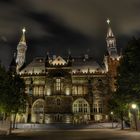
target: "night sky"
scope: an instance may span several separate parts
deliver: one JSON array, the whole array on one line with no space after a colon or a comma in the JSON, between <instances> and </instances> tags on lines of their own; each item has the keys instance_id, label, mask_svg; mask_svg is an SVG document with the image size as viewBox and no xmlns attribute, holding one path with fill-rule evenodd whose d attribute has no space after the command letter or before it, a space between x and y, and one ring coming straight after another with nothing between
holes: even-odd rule
<instances>
[{"instance_id":1,"label":"night sky","mask_svg":"<svg viewBox=\"0 0 140 140\"><path fill-rule=\"evenodd\" d=\"M107 29L107 23L105 22L108 17L111 21L111 26L114 33L117 39L117 47L119 48L124 47L128 40L133 36L139 37L140 33L140 0L0 0L0 58L3 64L7 67L11 60L15 51L21 36L21 31L22 27L26 27L26 36L28 48L27 53L27 62L31 61L35 57L40 56L44 56L48 50L50 54L63 55L63 56L67 55L69 49L73 55L83 55L84 53L88 53L93 56L98 60L102 58L106 50L106 41L105 41Z\"/></svg>"}]
</instances>

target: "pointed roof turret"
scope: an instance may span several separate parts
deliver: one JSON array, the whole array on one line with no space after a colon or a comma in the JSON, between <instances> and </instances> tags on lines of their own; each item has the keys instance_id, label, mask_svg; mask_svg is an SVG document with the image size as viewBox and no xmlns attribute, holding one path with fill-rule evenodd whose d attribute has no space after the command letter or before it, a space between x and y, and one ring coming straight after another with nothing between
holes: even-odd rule
<instances>
[{"instance_id":1,"label":"pointed roof turret","mask_svg":"<svg viewBox=\"0 0 140 140\"><path fill-rule=\"evenodd\" d=\"M108 27L106 39L107 44L107 48L108 52L111 57L116 58L118 54L117 53L116 43L116 39L112 31L110 24L110 20L108 19L107 18Z\"/></svg>"},{"instance_id":2,"label":"pointed roof turret","mask_svg":"<svg viewBox=\"0 0 140 140\"><path fill-rule=\"evenodd\" d=\"M108 20L106 21L108 24L109 25L107 33L107 38L110 37L114 37L114 35L111 28L110 23L111 22L110 19L106 19Z\"/></svg>"}]
</instances>

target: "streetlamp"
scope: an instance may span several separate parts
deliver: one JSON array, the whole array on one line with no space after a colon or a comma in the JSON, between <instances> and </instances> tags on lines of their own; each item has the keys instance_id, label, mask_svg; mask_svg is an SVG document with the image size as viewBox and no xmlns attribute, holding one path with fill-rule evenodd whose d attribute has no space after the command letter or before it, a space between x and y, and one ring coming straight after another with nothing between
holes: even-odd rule
<instances>
[{"instance_id":1,"label":"streetlamp","mask_svg":"<svg viewBox=\"0 0 140 140\"><path fill-rule=\"evenodd\" d=\"M112 125L112 129L113 127L113 118L114 112L111 111L110 113L111 115Z\"/></svg>"},{"instance_id":2,"label":"streetlamp","mask_svg":"<svg viewBox=\"0 0 140 140\"><path fill-rule=\"evenodd\" d=\"M135 127L136 132L138 130L137 123L137 112L136 114L137 109L137 105L136 104L132 104L131 106L134 119Z\"/></svg>"}]
</instances>

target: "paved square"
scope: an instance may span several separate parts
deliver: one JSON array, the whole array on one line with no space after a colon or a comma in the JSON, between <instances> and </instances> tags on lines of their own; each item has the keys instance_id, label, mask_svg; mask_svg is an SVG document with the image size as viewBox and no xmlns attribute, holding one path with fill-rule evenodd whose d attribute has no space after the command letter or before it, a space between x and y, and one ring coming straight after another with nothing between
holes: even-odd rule
<instances>
[{"instance_id":1,"label":"paved square","mask_svg":"<svg viewBox=\"0 0 140 140\"><path fill-rule=\"evenodd\" d=\"M140 140L140 132L133 132L128 130L128 131L115 130L109 129L83 129L81 130L52 130L40 131L36 131L26 130L17 132L10 136L0 136L0 140L35 140Z\"/></svg>"}]
</instances>

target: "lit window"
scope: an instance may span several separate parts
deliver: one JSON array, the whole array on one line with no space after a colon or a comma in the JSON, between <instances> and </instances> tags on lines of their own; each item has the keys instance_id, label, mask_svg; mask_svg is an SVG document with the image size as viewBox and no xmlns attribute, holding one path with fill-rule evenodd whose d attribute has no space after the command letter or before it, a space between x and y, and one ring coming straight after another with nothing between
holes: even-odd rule
<instances>
[{"instance_id":1,"label":"lit window","mask_svg":"<svg viewBox=\"0 0 140 140\"><path fill-rule=\"evenodd\" d=\"M79 96L86 94L87 93L86 88L85 86L78 85L74 85L73 87L72 94L75 95L81 95Z\"/></svg>"},{"instance_id":2,"label":"lit window","mask_svg":"<svg viewBox=\"0 0 140 140\"><path fill-rule=\"evenodd\" d=\"M96 113L97 113L97 104L94 104L93 107L93 112Z\"/></svg>"},{"instance_id":3,"label":"lit window","mask_svg":"<svg viewBox=\"0 0 140 140\"><path fill-rule=\"evenodd\" d=\"M44 90L43 86L40 86L39 89L39 96L42 96L44 92Z\"/></svg>"},{"instance_id":4,"label":"lit window","mask_svg":"<svg viewBox=\"0 0 140 140\"><path fill-rule=\"evenodd\" d=\"M56 91L60 91L61 89L61 79L56 79Z\"/></svg>"},{"instance_id":5,"label":"lit window","mask_svg":"<svg viewBox=\"0 0 140 140\"><path fill-rule=\"evenodd\" d=\"M93 104L93 112L96 113L102 113L103 109L103 106L101 101L99 101Z\"/></svg>"},{"instance_id":6,"label":"lit window","mask_svg":"<svg viewBox=\"0 0 140 140\"><path fill-rule=\"evenodd\" d=\"M90 108L89 105L85 99L77 99L73 104L73 113L83 113L84 114L85 113L86 114L90 112Z\"/></svg>"},{"instance_id":7,"label":"lit window","mask_svg":"<svg viewBox=\"0 0 140 140\"><path fill-rule=\"evenodd\" d=\"M38 96L39 94L38 86L34 86L34 96Z\"/></svg>"},{"instance_id":8,"label":"lit window","mask_svg":"<svg viewBox=\"0 0 140 140\"><path fill-rule=\"evenodd\" d=\"M78 93L78 87L77 86L73 86L73 95L77 95Z\"/></svg>"}]
</instances>

